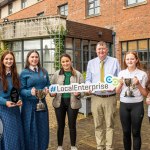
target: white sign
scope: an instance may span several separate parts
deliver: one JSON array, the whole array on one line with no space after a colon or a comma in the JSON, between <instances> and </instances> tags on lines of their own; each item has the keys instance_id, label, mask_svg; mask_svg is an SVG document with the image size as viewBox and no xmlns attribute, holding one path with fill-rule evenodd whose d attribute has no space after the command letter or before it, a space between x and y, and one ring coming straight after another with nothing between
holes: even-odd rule
<instances>
[{"instance_id":1,"label":"white sign","mask_svg":"<svg viewBox=\"0 0 150 150\"><path fill-rule=\"evenodd\" d=\"M110 90L114 90L114 88L118 85L119 81L120 80L116 77L109 75L108 74L105 78L105 83L98 83L86 84L82 83L82 84L75 83L68 85L64 85L52 84L49 88L49 92L52 93L67 93L80 92L84 92L93 91L91 92L99 91Z\"/></svg>"}]
</instances>

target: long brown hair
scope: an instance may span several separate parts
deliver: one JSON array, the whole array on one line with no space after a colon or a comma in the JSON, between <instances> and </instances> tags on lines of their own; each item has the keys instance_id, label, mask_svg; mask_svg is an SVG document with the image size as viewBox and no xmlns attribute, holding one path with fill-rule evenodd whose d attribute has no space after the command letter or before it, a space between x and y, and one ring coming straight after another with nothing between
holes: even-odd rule
<instances>
[{"instance_id":1,"label":"long brown hair","mask_svg":"<svg viewBox=\"0 0 150 150\"><path fill-rule=\"evenodd\" d=\"M25 68L28 69L30 65L29 60L29 58L32 53L36 53L38 56L39 60L37 65L40 69L41 68L40 59L39 53L35 50L32 50L28 52L26 59Z\"/></svg>"},{"instance_id":2,"label":"long brown hair","mask_svg":"<svg viewBox=\"0 0 150 150\"><path fill-rule=\"evenodd\" d=\"M126 56L129 54L133 54L134 55L136 60L137 60L136 66L138 69L142 69L141 68L140 60L137 53L135 52L129 51L131 52L127 52L124 57L124 63L123 61L124 65L124 68L127 68L126 62L125 59L126 61Z\"/></svg>"},{"instance_id":3,"label":"long brown hair","mask_svg":"<svg viewBox=\"0 0 150 150\"><path fill-rule=\"evenodd\" d=\"M69 58L70 61L72 61L71 56L68 54L65 53L61 55L60 58L60 62L62 58L65 57ZM71 67L71 72L74 77L76 74L76 73L72 66ZM64 73L64 70L61 66L61 69Z\"/></svg>"},{"instance_id":4,"label":"long brown hair","mask_svg":"<svg viewBox=\"0 0 150 150\"><path fill-rule=\"evenodd\" d=\"M30 63L29 62L29 58L32 53L36 53L38 56L39 60L37 65L40 71L41 69L45 75L46 71L42 68L40 61L40 56L38 52L39 51L33 50L32 50L28 52L26 59L25 68L28 69L29 69Z\"/></svg>"},{"instance_id":5,"label":"long brown hair","mask_svg":"<svg viewBox=\"0 0 150 150\"><path fill-rule=\"evenodd\" d=\"M5 51L2 55L0 61L0 74L1 80L3 87L3 91L6 92L7 92L8 88L8 81L6 79L6 69L4 64L3 63L4 58L5 60L6 55L10 54L11 55L13 56L13 66L12 64L11 68L12 82L14 87L18 89L20 88L20 85L19 76L17 72L16 61L15 62L15 57L12 51Z\"/></svg>"}]
</instances>

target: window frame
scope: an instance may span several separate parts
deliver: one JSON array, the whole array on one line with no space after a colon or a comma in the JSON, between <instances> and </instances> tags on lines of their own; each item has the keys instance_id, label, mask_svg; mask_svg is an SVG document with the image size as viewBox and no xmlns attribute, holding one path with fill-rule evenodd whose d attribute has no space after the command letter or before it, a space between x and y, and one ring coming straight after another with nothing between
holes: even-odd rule
<instances>
[{"instance_id":1,"label":"window frame","mask_svg":"<svg viewBox=\"0 0 150 150\"><path fill-rule=\"evenodd\" d=\"M27 0L21 0L21 9L22 9L26 8L27 4Z\"/></svg>"},{"instance_id":2,"label":"window frame","mask_svg":"<svg viewBox=\"0 0 150 150\"><path fill-rule=\"evenodd\" d=\"M63 16L68 16L68 3L65 3L65 4L58 6L59 10L59 14ZM61 8L63 8L63 11L61 11ZM67 5L67 10L66 8ZM67 15L66 13L67 11Z\"/></svg>"},{"instance_id":3,"label":"window frame","mask_svg":"<svg viewBox=\"0 0 150 150\"><path fill-rule=\"evenodd\" d=\"M87 16L95 16L100 14L100 0L87 0L86 3L87 7L87 11L86 12ZM91 10L93 9L94 13L93 14L89 14L89 10ZM96 13L95 11L98 7L99 9L99 13ZM97 1L99 5L95 6L95 2ZM93 4L93 8L92 8L90 9L90 5ZM90 3L90 1L91 1L91 2Z\"/></svg>"},{"instance_id":4,"label":"window frame","mask_svg":"<svg viewBox=\"0 0 150 150\"><path fill-rule=\"evenodd\" d=\"M8 15L11 15L13 12L13 3L9 3L11 4L8 4Z\"/></svg>"},{"instance_id":5,"label":"window frame","mask_svg":"<svg viewBox=\"0 0 150 150\"><path fill-rule=\"evenodd\" d=\"M146 2L146 0L144 0L141 2L138 1L140 0L136 0L136 2L131 4L129 4L129 1L131 0L125 0L126 7L127 6L131 6L140 4Z\"/></svg>"},{"instance_id":6,"label":"window frame","mask_svg":"<svg viewBox=\"0 0 150 150\"><path fill-rule=\"evenodd\" d=\"M130 51L137 52L139 56L141 64L143 64L143 66L147 65L150 61L149 52L150 54L150 39L139 39L137 40L125 41L121 41L121 54L122 58L121 56L122 61L122 65L123 65L123 61L125 53L129 51L130 48L129 47L129 43L132 42L136 42L137 49L133 50L130 50ZM147 42L146 44L147 48L143 49L140 49L140 42L143 42L141 41L145 41ZM124 51L123 48L126 47L126 48ZM147 59L143 58L146 56ZM125 46L122 45L125 44Z\"/></svg>"},{"instance_id":7,"label":"window frame","mask_svg":"<svg viewBox=\"0 0 150 150\"><path fill-rule=\"evenodd\" d=\"M36 15L39 17L43 17L45 15L44 11L41 12Z\"/></svg>"}]
</instances>

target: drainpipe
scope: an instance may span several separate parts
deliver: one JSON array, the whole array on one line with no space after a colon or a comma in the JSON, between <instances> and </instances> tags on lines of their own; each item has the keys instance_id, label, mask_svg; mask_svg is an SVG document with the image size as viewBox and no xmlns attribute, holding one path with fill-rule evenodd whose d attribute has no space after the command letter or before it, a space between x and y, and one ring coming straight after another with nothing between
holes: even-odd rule
<instances>
[{"instance_id":1,"label":"drainpipe","mask_svg":"<svg viewBox=\"0 0 150 150\"><path fill-rule=\"evenodd\" d=\"M116 32L112 31L113 41L113 51L112 56L115 57L116 57L116 49L114 48L116 48L115 44L116 36Z\"/></svg>"}]
</instances>

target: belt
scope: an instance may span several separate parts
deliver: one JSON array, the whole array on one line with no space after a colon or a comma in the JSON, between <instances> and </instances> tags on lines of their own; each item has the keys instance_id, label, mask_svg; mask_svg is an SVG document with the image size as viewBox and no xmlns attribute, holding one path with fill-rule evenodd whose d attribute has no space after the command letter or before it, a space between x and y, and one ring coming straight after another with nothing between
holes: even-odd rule
<instances>
[{"instance_id":1,"label":"belt","mask_svg":"<svg viewBox=\"0 0 150 150\"><path fill-rule=\"evenodd\" d=\"M93 94L93 95L98 97L105 98L113 96L117 95L116 94L106 95L101 95Z\"/></svg>"}]
</instances>

